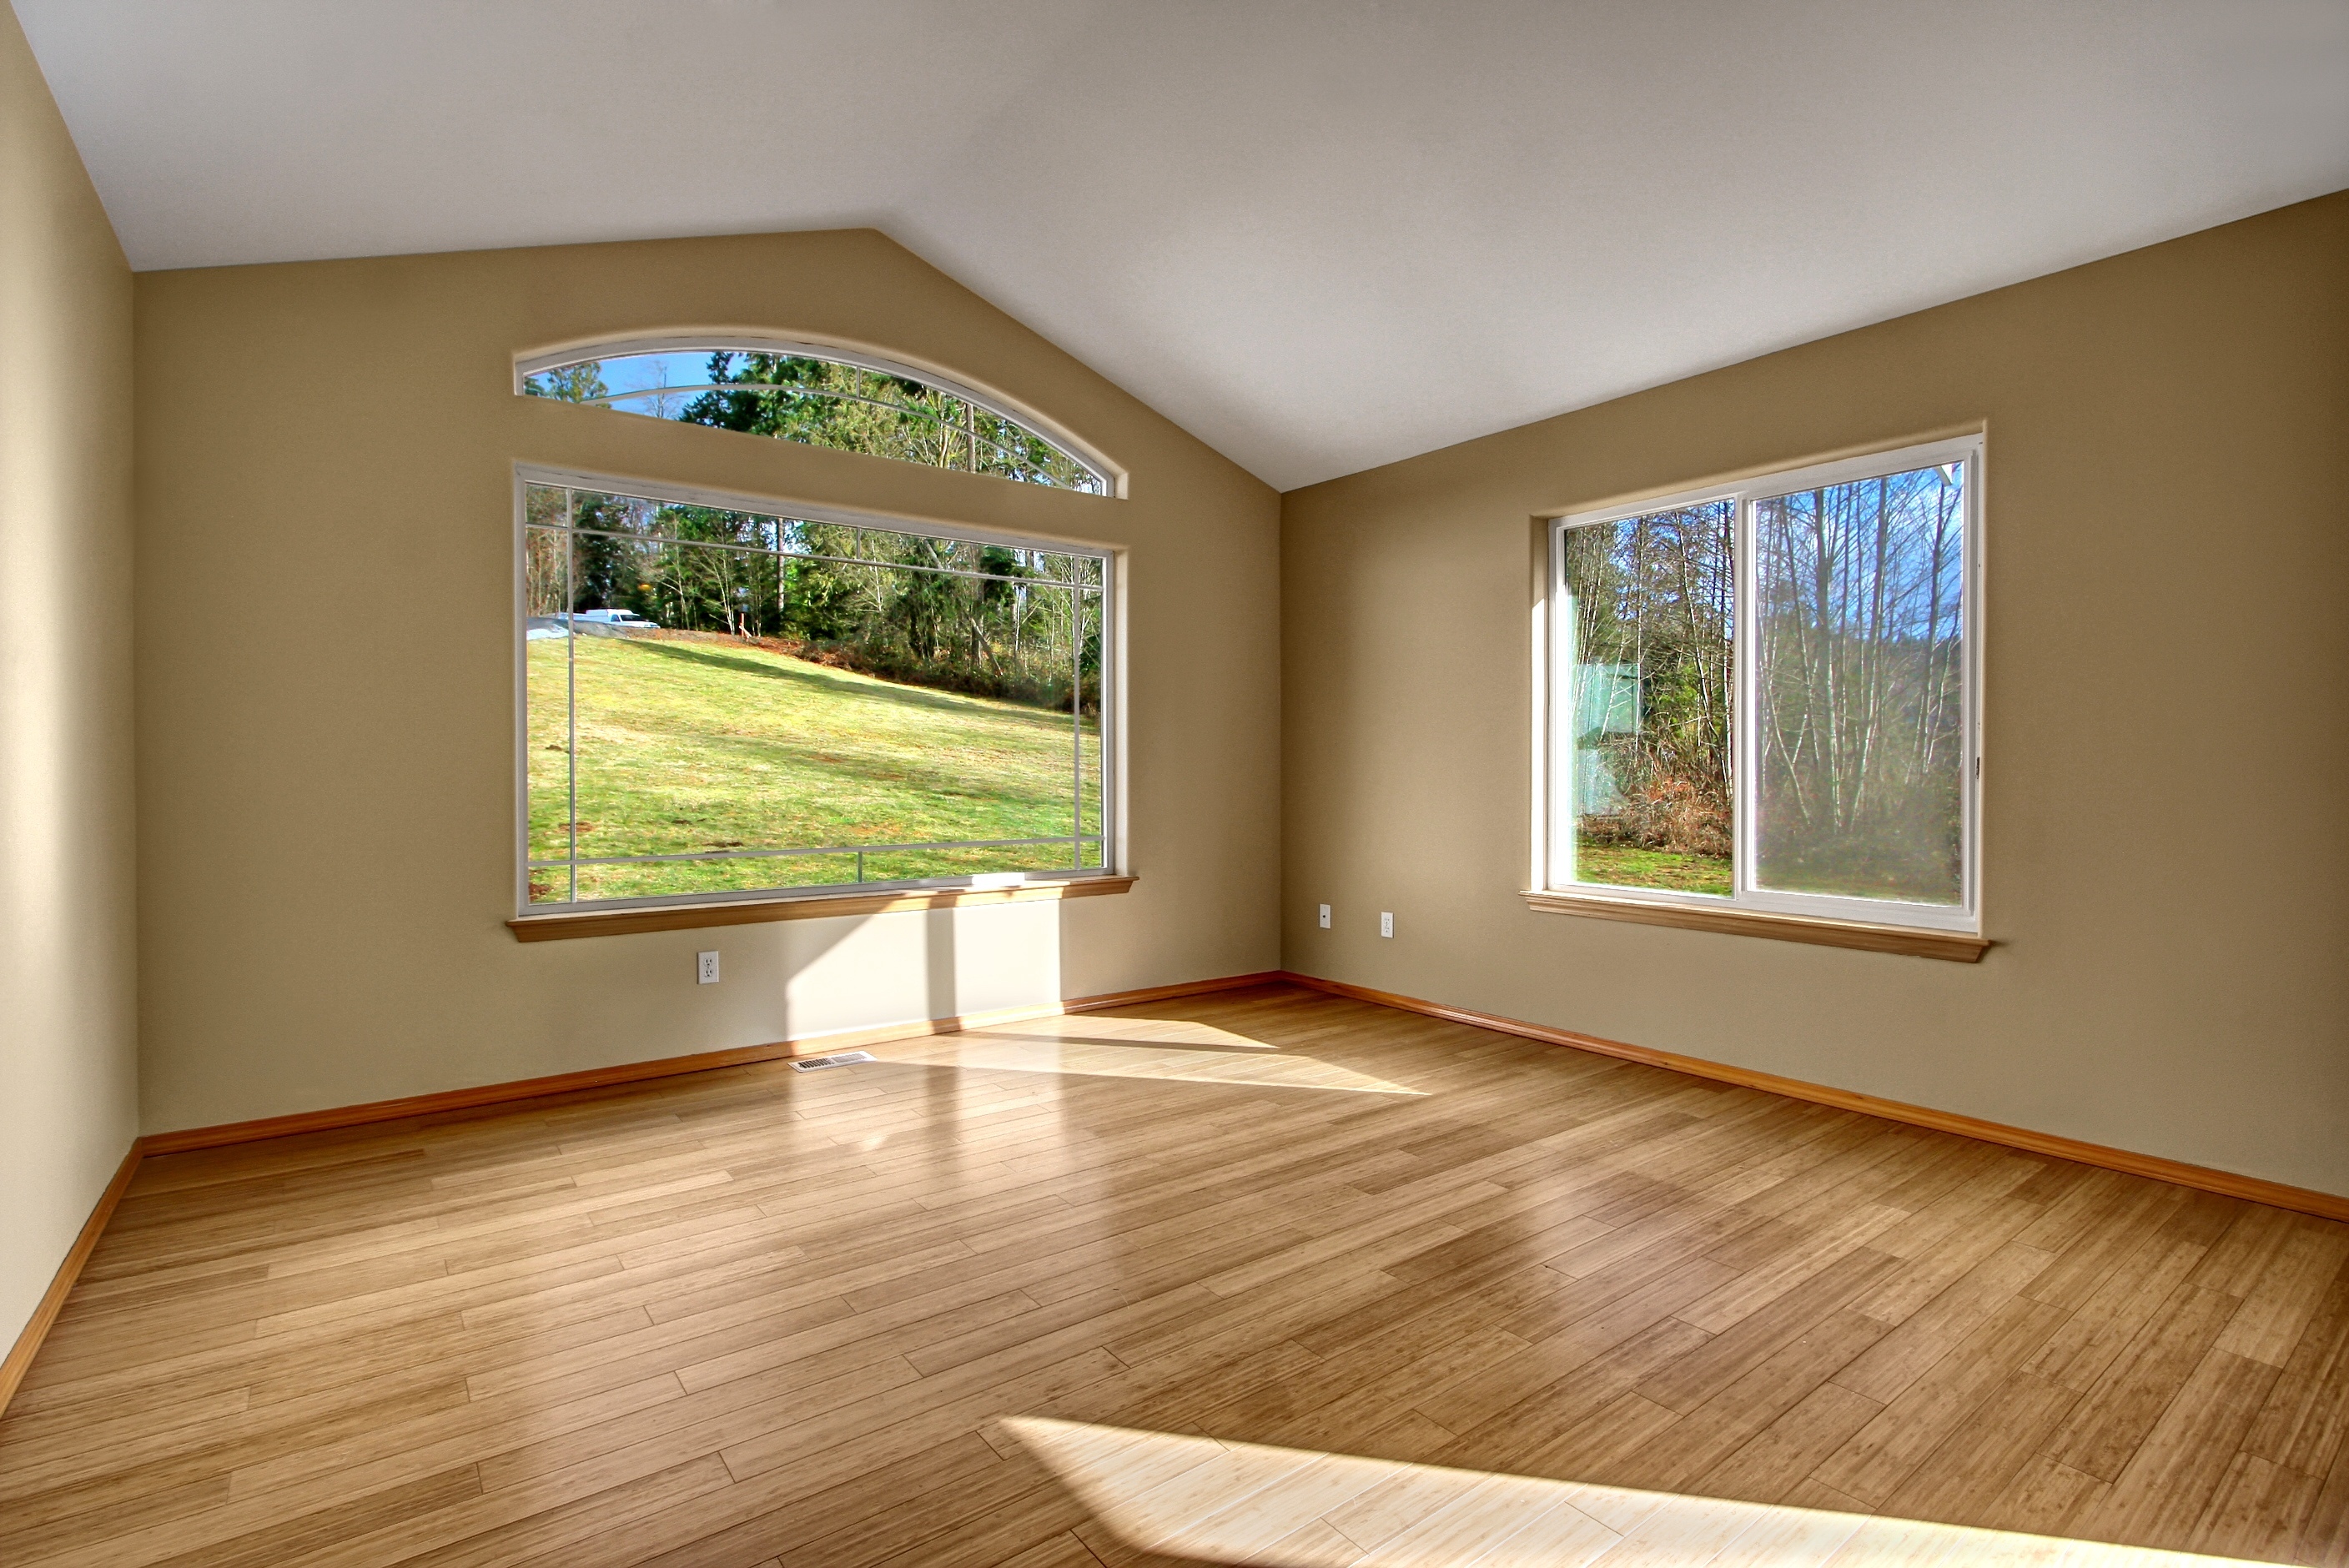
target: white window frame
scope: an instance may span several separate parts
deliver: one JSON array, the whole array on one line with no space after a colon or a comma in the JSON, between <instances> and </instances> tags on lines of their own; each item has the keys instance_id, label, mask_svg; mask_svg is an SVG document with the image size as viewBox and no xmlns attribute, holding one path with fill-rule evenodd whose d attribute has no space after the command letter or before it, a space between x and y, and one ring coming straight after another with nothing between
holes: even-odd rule
<instances>
[{"instance_id":1,"label":"white window frame","mask_svg":"<svg viewBox=\"0 0 2349 1568\"><path fill-rule=\"evenodd\" d=\"M1750 479L1550 517L1540 665L1536 674L1540 743L1535 767L1539 885L1553 892L1574 896L1979 934L1981 929L1982 593L1983 550L1984 437L1980 433L1772 472ZM1768 890L1754 886L1758 739L1755 726L1754 514L1756 502L1787 494L1954 463L1964 464L1961 614L1962 721L1967 752L1961 784L1963 902L1953 906ZM1725 500L1734 505L1735 626L1733 665L1736 707L1733 717L1733 892L1723 895L1574 881L1573 745L1570 713L1573 624L1565 577L1564 535L1568 531Z\"/></svg>"},{"instance_id":2,"label":"white window frame","mask_svg":"<svg viewBox=\"0 0 2349 1568\"><path fill-rule=\"evenodd\" d=\"M815 506L692 485L519 463L513 468L512 545L514 721L513 746L513 893L518 917L649 908L826 898L903 891L948 890L1043 884L1128 875L1124 800L1123 552L1107 543L1027 535L960 523L947 524L845 508ZM1095 556L1102 560L1100 748L1102 865L937 878L717 891L574 902L531 901L530 839L527 536L529 490L533 485L594 491L794 521L822 522L1031 551Z\"/></svg>"}]
</instances>

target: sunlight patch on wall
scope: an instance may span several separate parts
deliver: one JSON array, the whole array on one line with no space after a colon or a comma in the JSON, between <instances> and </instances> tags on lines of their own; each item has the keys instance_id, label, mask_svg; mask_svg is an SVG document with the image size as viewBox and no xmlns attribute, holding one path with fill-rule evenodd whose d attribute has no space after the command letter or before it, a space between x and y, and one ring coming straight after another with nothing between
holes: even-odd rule
<instances>
[{"instance_id":1,"label":"sunlight patch on wall","mask_svg":"<svg viewBox=\"0 0 2349 1568\"><path fill-rule=\"evenodd\" d=\"M2178 1568L2237 1561L2096 1542L1477 1471L1021 1416L1003 1418L999 1425L1046 1466L1124 1547L1205 1563L1264 1564L1268 1568L1615 1568L1667 1563L1688 1568L1871 1568L1936 1563L2042 1568Z\"/></svg>"}]
</instances>

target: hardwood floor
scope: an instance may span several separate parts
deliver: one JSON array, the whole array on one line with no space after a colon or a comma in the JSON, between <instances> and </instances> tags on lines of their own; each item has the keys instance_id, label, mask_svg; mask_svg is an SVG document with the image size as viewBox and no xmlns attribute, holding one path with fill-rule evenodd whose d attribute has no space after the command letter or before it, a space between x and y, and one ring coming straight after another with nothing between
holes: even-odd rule
<instances>
[{"instance_id":1,"label":"hardwood floor","mask_svg":"<svg viewBox=\"0 0 2349 1568\"><path fill-rule=\"evenodd\" d=\"M948 1564L1069 1568L1174 1561L1307 1564L2144 1561L1936 1527L1964 1526L2282 1562L2349 1565L2349 1226L1374 1006L1277 986L874 1047L875 1063L802 1074L776 1062L483 1111L150 1160L0 1424L0 1561L14 1565L335 1566Z\"/></svg>"}]
</instances>

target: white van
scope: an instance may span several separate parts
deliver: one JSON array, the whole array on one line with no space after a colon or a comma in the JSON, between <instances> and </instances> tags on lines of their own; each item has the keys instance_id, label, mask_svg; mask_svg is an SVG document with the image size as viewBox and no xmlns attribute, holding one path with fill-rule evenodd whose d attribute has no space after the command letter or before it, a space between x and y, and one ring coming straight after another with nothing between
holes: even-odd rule
<instances>
[{"instance_id":1,"label":"white van","mask_svg":"<svg viewBox=\"0 0 2349 1568\"><path fill-rule=\"evenodd\" d=\"M594 609L576 612L575 622L597 624L632 630L645 631L660 629L658 624L631 611L621 609Z\"/></svg>"},{"instance_id":2,"label":"white van","mask_svg":"<svg viewBox=\"0 0 2349 1568\"><path fill-rule=\"evenodd\" d=\"M596 609L564 614L528 617L525 633L527 640L560 640L576 631L579 634L611 637L662 629L659 624L627 610Z\"/></svg>"}]
</instances>

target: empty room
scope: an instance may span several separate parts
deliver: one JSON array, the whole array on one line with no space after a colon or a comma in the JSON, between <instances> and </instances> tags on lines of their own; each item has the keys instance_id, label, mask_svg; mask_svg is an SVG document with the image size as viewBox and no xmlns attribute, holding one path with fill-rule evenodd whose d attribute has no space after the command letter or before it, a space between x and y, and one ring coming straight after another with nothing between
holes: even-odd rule
<instances>
[{"instance_id":1,"label":"empty room","mask_svg":"<svg viewBox=\"0 0 2349 1568\"><path fill-rule=\"evenodd\" d=\"M1105 3L1101 0L0 0L0 1563L9 1568L1848 1568L2349 1563L2349 5L2343 0Z\"/></svg>"}]
</instances>

